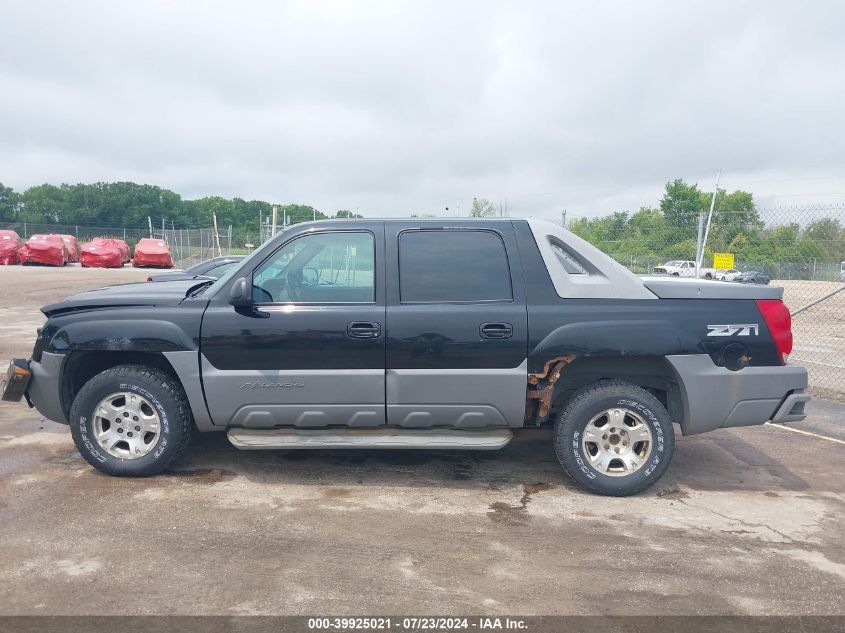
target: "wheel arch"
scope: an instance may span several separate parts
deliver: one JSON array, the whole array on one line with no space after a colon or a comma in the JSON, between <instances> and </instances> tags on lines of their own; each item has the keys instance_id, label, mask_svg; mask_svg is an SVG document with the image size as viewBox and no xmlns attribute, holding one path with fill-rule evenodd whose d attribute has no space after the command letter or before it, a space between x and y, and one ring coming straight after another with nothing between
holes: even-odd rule
<instances>
[{"instance_id":1,"label":"wheel arch","mask_svg":"<svg viewBox=\"0 0 845 633\"><path fill-rule=\"evenodd\" d=\"M69 353L62 370L61 381L61 405L65 415L69 416L71 406L76 395L85 384L92 378L103 371L121 365L140 365L154 367L165 372L178 382L184 391L184 386L178 374L162 352L128 351L77 350Z\"/></svg>"},{"instance_id":2,"label":"wheel arch","mask_svg":"<svg viewBox=\"0 0 845 633\"><path fill-rule=\"evenodd\" d=\"M583 387L604 380L622 380L642 388L653 394L667 410L673 422L680 423L683 429L684 415L684 399L683 388L670 364L663 356L607 356L603 357L577 357L564 368L555 384L552 396L550 418L564 408L574 393Z\"/></svg>"}]
</instances>

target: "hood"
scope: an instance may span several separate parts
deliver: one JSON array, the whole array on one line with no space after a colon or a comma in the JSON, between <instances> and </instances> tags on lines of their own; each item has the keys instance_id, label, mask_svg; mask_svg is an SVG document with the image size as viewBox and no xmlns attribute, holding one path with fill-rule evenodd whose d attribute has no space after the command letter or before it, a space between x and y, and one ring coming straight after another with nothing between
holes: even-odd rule
<instances>
[{"instance_id":1,"label":"hood","mask_svg":"<svg viewBox=\"0 0 845 633\"><path fill-rule=\"evenodd\" d=\"M112 286L73 295L60 302L45 306L40 310L48 317L59 313L80 310L116 307L139 306L171 306L178 305L189 293L193 289L207 282L202 280L187 280L151 284L147 283L135 283Z\"/></svg>"},{"instance_id":2,"label":"hood","mask_svg":"<svg viewBox=\"0 0 845 633\"><path fill-rule=\"evenodd\" d=\"M148 281L155 282L167 282L191 280L202 281L214 280L217 278L201 275L195 275L183 272L171 272L155 275L151 275L148 279Z\"/></svg>"}]
</instances>

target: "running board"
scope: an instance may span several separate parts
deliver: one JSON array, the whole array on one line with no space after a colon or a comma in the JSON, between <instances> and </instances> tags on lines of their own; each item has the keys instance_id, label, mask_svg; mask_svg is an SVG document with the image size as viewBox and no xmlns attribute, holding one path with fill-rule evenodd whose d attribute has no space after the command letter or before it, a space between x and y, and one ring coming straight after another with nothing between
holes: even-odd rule
<instances>
[{"instance_id":1,"label":"running board","mask_svg":"<svg viewBox=\"0 0 845 633\"><path fill-rule=\"evenodd\" d=\"M244 429L230 429L227 435L230 442L240 450L345 448L350 449L426 449L495 450L504 447L512 438L511 430L504 429L473 431L452 430L360 429L303 430L295 429L254 430Z\"/></svg>"}]
</instances>

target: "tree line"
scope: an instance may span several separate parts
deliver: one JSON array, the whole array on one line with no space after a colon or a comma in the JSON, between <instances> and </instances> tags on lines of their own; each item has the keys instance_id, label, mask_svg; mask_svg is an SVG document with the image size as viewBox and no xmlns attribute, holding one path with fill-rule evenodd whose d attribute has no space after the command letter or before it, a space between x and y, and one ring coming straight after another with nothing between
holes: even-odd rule
<instances>
[{"instance_id":1,"label":"tree line","mask_svg":"<svg viewBox=\"0 0 845 633\"><path fill-rule=\"evenodd\" d=\"M221 230L231 225L236 236L258 233L259 216L269 217L273 206L271 202L212 196L189 200L168 189L129 182L102 183L46 185L32 186L21 193L0 183L0 224L16 223L145 228L149 216L157 227L162 219L175 222L178 228L210 228L215 213ZM711 261L714 252L733 252L739 260L763 266L782 262L845 261L845 228L838 217L823 217L801 225L794 217L782 222L764 222L750 192L719 189L705 253L705 266ZM712 194L680 179L667 183L659 205L632 212L618 212L602 217L580 218L570 221L568 228L622 262L631 265L637 260L695 259L699 213L709 211ZM320 219L361 216L344 209L329 215L306 204L278 204L278 223L286 215L290 223ZM474 198L470 214L477 217L508 217L512 212L507 200L495 204L484 198Z\"/></svg>"},{"instance_id":2,"label":"tree line","mask_svg":"<svg viewBox=\"0 0 845 633\"><path fill-rule=\"evenodd\" d=\"M720 188L717 193L711 226L705 250L704 265L711 266L714 252L732 252L741 263L766 269L783 263L834 262L845 260L845 228L838 217L824 217L802 224L797 217L774 218L767 223L761 217L750 192L738 190L730 193ZM603 217L574 219L567 224L569 229L626 265L636 264L636 260L664 261L674 259L695 260L699 215L709 211L712 194L682 180L675 180L667 183L658 207L641 207L637 212L618 212Z\"/></svg>"},{"instance_id":3,"label":"tree line","mask_svg":"<svg viewBox=\"0 0 845 633\"><path fill-rule=\"evenodd\" d=\"M177 193L157 186L125 182L90 184L45 184L31 187L20 193L0 183L0 223L8 224L19 223L116 227L146 228L150 217L156 226L164 219L169 229L171 221L179 228L206 228L211 226L214 213L221 228L231 225L235 234L256 234L259 229L259 216L270 217L273 204L265 201L210 196L192 200L184 199ZM277 217L280 225L285 214L291 223L334 217L356 217L355 213L342 209L331 216L304 204L277 204Z\"/></svg>"}]
</instances>

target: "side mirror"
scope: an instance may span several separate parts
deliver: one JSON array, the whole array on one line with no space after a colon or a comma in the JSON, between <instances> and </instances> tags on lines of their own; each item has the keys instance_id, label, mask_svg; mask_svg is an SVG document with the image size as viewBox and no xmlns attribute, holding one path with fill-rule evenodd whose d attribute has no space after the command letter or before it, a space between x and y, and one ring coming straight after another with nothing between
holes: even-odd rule
<instances>
[{"instance_id":1,"label":"side mirror","mask_svg":"<svg viewBox=\"0 0 845 633\"><path fill-rule=\"evenodd\" d=\"M229 291L228 300L231 305L235 307L248 307L252 304L251 285L246 277L240 277L234 282Z\"/></svg>"}]
</instances>

